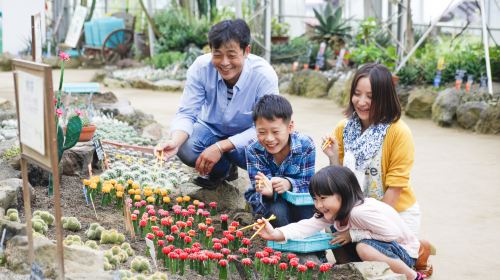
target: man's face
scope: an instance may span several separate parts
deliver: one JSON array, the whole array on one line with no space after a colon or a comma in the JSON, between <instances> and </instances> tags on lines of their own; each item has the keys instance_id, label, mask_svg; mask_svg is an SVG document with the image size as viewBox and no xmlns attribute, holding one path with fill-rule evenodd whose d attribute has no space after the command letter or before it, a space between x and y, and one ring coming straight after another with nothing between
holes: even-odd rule
<instances>
[{"instance_id":1,"label":"man's face","mask_svg":"<svg viewBox=\"0 0 500 280\"><path fill-rule=\"evenodd\" d=\"M242 71L245 59L249 52L249 46L244 50L241 49L239 43L233 40L222 45L217 49L212 49L212 62L221 76L225 80L228 85L233 86L237 82Z\"/></svg>"}]
</instances>

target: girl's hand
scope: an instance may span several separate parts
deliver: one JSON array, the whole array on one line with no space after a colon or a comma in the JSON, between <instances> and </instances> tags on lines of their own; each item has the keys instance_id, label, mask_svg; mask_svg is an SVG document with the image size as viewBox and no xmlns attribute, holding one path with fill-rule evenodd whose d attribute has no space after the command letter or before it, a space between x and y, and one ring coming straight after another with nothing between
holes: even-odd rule
<instances>
[{"instance_id":1,"label":"girl's hand","mask_svg":"<svg viewBox=\"0 0 500 280\"><path fill-rule=\"evenodd\" d=\"M271 181L262 173L260 172L259 171L255 177L255 182L256 180L255 186L256 192L258 192L267 197L271 197L274 193ZM260 184L260 189L259 187Z\"/></svg>"},{"instance_id":2,"label":"girl's hand","mask_svg":"<svg viewBox=\"0 0 500 280\"><path fill-rule=\"evenodd\" d=\"M333 137L327 135L322 138L323 141L322 144L323 153L329 158L331 166L332 164L333 166L336 162L338 164L339 160L338 149L338 141Z\"/></svg>"},{"instance_id":3,"label":"girl's hand","mask_svg":"<svg viewBox=\"0 0 500 280\"><path fill-rule=\"evenodd\" d=\"M287 179L279 177L272 177L271 180L273 190L279 194L281 194L291 189L291 183Z\"/></svg>"},{"instance_id":4,"label":"girl's hand","mask_svg":"<svg viewBox=\"0 0 500 280\"><path fill-rule=\"evenodd\" d=\"M273 226L266 220L262 219L258 219L257 222L258 224L253 227L254 231L255 229L256 231L260 229L260 227L264 225L264 228L258 232L258 235L262 238L266 240L278 241L282 241L285 239L282 233L278 230L273 228Z\"/></svg>"},{"instance_id":5,"label":"girl's hand","mask_svg":"<svg viewBox=\"0 0 500 280\"><path fill-rule=\"evenodd\" d=\"M345 245L351 242L351 237L348 230L345 231L341 232L336 232L332 234L334 238L330 241L330 244L335 245Z\"/></svg>"}]
</instances>

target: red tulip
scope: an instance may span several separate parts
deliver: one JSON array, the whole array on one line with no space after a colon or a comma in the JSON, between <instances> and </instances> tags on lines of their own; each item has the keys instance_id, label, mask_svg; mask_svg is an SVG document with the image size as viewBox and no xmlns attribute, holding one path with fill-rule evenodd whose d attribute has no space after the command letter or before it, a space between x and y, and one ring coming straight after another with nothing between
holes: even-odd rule
<instances>
[{"instance_id":1,"label":"red tulip","mask_svg":"<svg viewBox=\"0 0 500 280\"><path fill-rule=\"evenodd\" d=\"M282 270L287 270L288 267L287 263L286 263L283 262L279 264L279 268Z\"/></svg>"},{"instance_id":2,"label":"red tulip","mask_svg":"<svg viewBox=\"0 0 500 280\"><path fill-rule=\"evenodd\" d=\"M224 267L226 267L228 263L227 260L221 260L218 262L219 266Z\"/></svg>"},{"instance_id":3,"label":"red tulip","mask_svg":"<svg viewBox=\"0 0 500 280\"><path fill-rule=\"evenodd\" d=\"M246 266L248 266L252 265L252 260L249 258L245 258L241 260L241 263Z\"/></svg>"},{"instance_id":4,"label":"red tulip","mask_svg":"<svg viewBox=\"0 0 500 280\"><path fill-rule=\"evenodd\" d=\"M328 271L332 268L332 264L328 263L323 263L325 264L321 264L319 268L320 272L323 272L324 273Z\"/></svg>"},{"instance_id":5,"label":"red tulip","mask_svg":"<svg viewBox=\"0 0 500 280\"><path fill-rule=\"evenodd\" d=\"M298 265L297 269L298 269L299 272L306 272L308 268L304 265Z\"/></svg>"}]
</instances>

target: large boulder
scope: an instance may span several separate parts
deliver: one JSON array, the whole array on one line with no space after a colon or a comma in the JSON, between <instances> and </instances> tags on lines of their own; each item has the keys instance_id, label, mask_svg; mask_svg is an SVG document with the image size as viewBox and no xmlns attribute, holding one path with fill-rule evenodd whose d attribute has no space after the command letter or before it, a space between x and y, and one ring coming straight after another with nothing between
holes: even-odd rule
<instances>
[{"instance_id":1,"label":"large boulder","mask_svg":"<svg viewBox=\"0 0 500 280\"><path fill-rule=\"evenodd\" d=\"M164 91L179 91L183 90L185 83L186 82L178 80L170 79L160 79L162 80L155 81L153 84L153 90Z\"/></svg>"},{"instance_id":2,"label":"large boulder","mask_svg":"<svg viewBox=\"0 0 500 280\"><path fill-rule=\"evenodd\" d=\"M244 193L250 184L247 173L239 169L239 176L236 180L229 182L224 181L216 190L207 190L191 183L183 184L181 188L182 194L191 196L194 199L206 202L216 201L218 204L218 209L235 210L247 210L246 201L244 197Z\"/></svg>"},{"instance_id":3,"label":"large boulder","mask_svg":"<svg viewBox=\"0 0 500 280\"><path fill-rule=\"evenodd\" d=\"M168 130L158 123L151 123L143 128L143 131L141 137L148 139L152 139L153 141L157 142L161 139L169 138L168 137L169 135Z\"/></svg>"},{"instance_id":4,"label":"large boulder","mask_svg":"<svg viewBox=\"0 0 500 280\"><path fill-rule=\"evenodd\" d=\"M69 176L78 176L85 177L89 175L88 165L94 162L94 156L95 149L91 141L87 142L79 142L73 147L65 151L61 159L60 165L62 168L62 174Z\"/></svg>"},{"instance_id":5,"label":"large boulder","mask_svg":"<svg viewBox=\"0 0 500 280\"><path fill-rule=\"evenodd\" d=\"M14 178L11 178L0 181L0 208L8 209L11 208L16 208L23 204L23 183L22 179ZM30 191L32 202L34 199L34 195L35 193L33 187L28 183L28 188Z\"/></svg>"},{"instance_id":6,"label":"large boulder","mask_svg":"<svg viewBox=\"0 0 500 280\"><path fill-rule=\"evenodd\" d=\"M456 110L459 105L460 101L460 97L454 89L448 88L438 93L437 97L432 107L432 120L441 126L447 127L452 125L456 115Z\"/></svg>"},{"instance_id":7,"label":"large boulder","mask_svg":"<svg viewBox=\"0 0 500 280\"><path fill-rule=\"evenodd\" d=\"M4 242L6 242L18 235L26 235L26 224L13 221L9 221L8 219L4 218L0 218L0 229L6 229L5 238Z\"/></svg>"},{"instance_id":8,"label":"large boulder","mask_svg":"<svg viewBox=\"0 0 500 280\"><path fill-rule=\"evenodd\" d=\"M405 111L408 116L415 118L430 118L432 115L432 106L437 96L436 92L429 88L414 88L410 93L408 99L408 103Z\"/></svg>"},{"instance_id":9,"label":"large boulder","mask_svg":"<svg viewBox=\"0 0 500 280\"><path fill-rule=\"evenodd\" d=\"M497 102L495 105L491 105L485 110L481 113L479 121L477 123L475 130L478 132L488 134L500 134L500 102Z\"/></svg>"},{"instance_id":10,"label":"large boulder","mask_svg":"<svg viewBox=\"0 0 500 280\"><path fill-rule=\"evenodd\" d=\"M113 279L110 273L105 272L103 264L104 260L104 256L102 251L95 250L82 246L64 246L64 255L65 273L68 277L65 279L78 279L76 275L85 275L86 279ZM56 259L56 245L54 241L42 237L38 237L33 239L34 261L41 269L45 278L58 278L58 269ZM5 253L6 264L9 269L16 273L25 274L31 272L31 266L28 262L28 241L26 236L16 236L7 242ZM89 273L93 276L90 277Z\"/></svg>"},{"instance_id":11,"label":"large boulder","mask_svg":"<svg viewBox=\"0 0 500 280\"><path fill-rule=\"evenodd\" d=\"M351 88L351 84L354 77L354 72L352 71L341 74L335 82L330 88L328 92L328 97L334 100L338 105L342 107L346 107L349 103L350 92Z\"/></svg>"},{"instance_id":12,"label":"large boulder","mask_svg":"<svg viewBox=\"0 0 500 280\"><path fill-rule=\"evenodd\" d=\"M12 69L12 59L16 58L11 54L7 52L5 52L0 55L0 70L3 71L11 71Z\"/></svg>"},{"instance_id":13,"label":"large boulder","mask_svg":"<svg viewBox=\"0 0 500 280\"><path fill-rule=\"evenodd\" d=\"M460 126L466 129L473 129L480 118L482 112L487 109L488 105L486 102L480 101L470 101L472 102L467 102L460 105L457 109L457 121Z\"/></svg>"},{"instance_id":14,"label":"large boulder","mask_svg":"<svg viewBox=\"0 0 500 280\"><path fill-rule=\"evenodd\" d=\"M11 178L20 178L20 171L17 170L13 168L12 167L9 163L0 159L0 181L3 180Z\"/></svg>"},{"instance_id":15,"label":"large boulder","mask_svg":"<svg viewBox=\"0 0 500 280\"><path fill-rule=\"evenodd\" d=\"M3 110L8 110L13 108L12 103L8 100L4 98L1 98L0 96L0 110L5 111Z\"/></svg>"},{"instance_id":16,"label":"large boulder","mask_svg":"<svg viewBox=\"0 0 500 280\"><path fill-rule=\"evenodd\" d=\"M327 94L328 78L320 72L309 70L303 70L294 74L292 78L288 93L290 94L315 98L325 97Z\"/></svg>"}]
</instances>

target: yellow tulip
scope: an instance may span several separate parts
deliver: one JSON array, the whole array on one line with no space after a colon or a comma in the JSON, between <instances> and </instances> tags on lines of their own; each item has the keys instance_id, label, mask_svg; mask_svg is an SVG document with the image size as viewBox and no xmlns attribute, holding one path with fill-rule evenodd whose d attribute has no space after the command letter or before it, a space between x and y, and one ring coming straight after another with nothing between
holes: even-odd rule
<instances>
[{"instance_id":1,"label":"yellow tulip","mask_svg":"<svg viewBox=\"0 0 500 280\"><path fill-rule=\"evenodd\" d=\"M96 189L97 188L97 184L94 182L93 181L90 185L91 190L92 189Z\"/></svg>"},{"instance_id":2,"label":"yellow tulip","mask_svg":"<svg viewBox=\"0 0 500 280\"><path fill-rule=\"evenodd\" d=\"M132 185L133 190L134 189L136 189L140 188L140 185L139 184L134 182Z\"/></svg>"},{"instance_id":3,"label":"yellow tulip","mask_svg":"<svg viewBox=\"0 0 500 280\"><path fill-rule=\"evenodd\" d=\"M86 179L85 180L84 178L83 183L85 186L89 186L91 184L90 180Z\"/></svg>"},{"instance_id":4,"label":"yellow tulip","mask_svg":"<svg viewBox=\"0 0 500 280\"><path fill-rule=\"evenodd\" d=\"M193 205L198 206L199 204L199 200L194 200L193 203Z\"/></svg>"},{"instance_id":5,"label":"yellow tulip","mask_svg":"<svg viewBox=\"0 0 500 280\"><path fill-rule=\"evenodd\" d=\"M147 198L147 202L150 203L154 203L155 202L155 198L152 196L148 196Z\"/></svg>"},{"instance_id":6,"label":"yellow tulip","mask_svg":"<svg viewBox=\"0 0 500 280\"><path fill-rule=\"evenodd\" d=\"M183 202L183 198L181 197L177 197L176 199L177 203L182 203Z\"/></svg>"},{"instance_id":7,"label":"yellow tulip","mask_svg":"<svg viewBox=\"0 0 500 280\"><path fill-rule=\"evenodd\" d=\"M134 191L136 195L140 195L141 194L141 190L139 189L135 189Z\"/></svg>"},{"instance_id":8,"label":"yellow tulip","mask_svg":"<svg viewBox=\"0 0 500 280\"><path fill-rule=\"evenodd\" d=\"M102 188L102 192L105 193L109 193L110 191L110 189L109 185L104 185Z\"/></svg>"},{"instance_id":9,"label":"yellow tulip","mask_svg":"<svg viewBox=\"0 0 500 280\"><path fill-rule=\"evenodd\" d=\"M140 201L141 199L141 195L136 194L134 197L135 202L136 201Z\"/></svg>"},{"instance_id":10,"label":"yellow tulip","mask_svg":"<svg viewBox=\"0 0 500 280\"><path fill-rule=\"evenodd\" d=\"M115 187L117 191L122 191L122 193L124 189L123 185L119 184L118 183Z\"/></svg>"},{"instance_id":11,"label":"yellow tulip","mask_svg":"<svg viewBox=\"0 0 500 280\"><path fill-rule=\"evenodd\" d=\"M161 190L161 196L167 196L168 194L169 193L165 190Z\"/></svg>"},{"instance_id":12,"label":"yellow tulip","mask_svg":"<svg viewBox=\"0 0 500 280\"><path fill-rule=\"evenodd\" d=\"M127 182L128 185L132 185L134 183L132 179L128 179Z\"/></svg>"},{"instance_id":13,"label":"yellow tulip","mask_svg":"<svg viewBox=\"0 0 500 280\"><path fill-rule=\"evenodd\" d=\"M116 185L117 181L115 179L111 179L109 182L113 185Z\"/></svg>"},{"instance_id":14,"label":"yellow tulip","mask_svg":"<svg viewBox=\"0 0 500 280\"><path fill-rule=\"evenodd\" d=\"M135 190L134 189L130 189L129 191L128 189L128 194L130 195L134 195L135 194Z\"/></svg>"},{"instance_id":15,"label":"yellow tulip","mask_svg":"<svg viewBox=\"0 0 500 280\"><path fill-rule=\"evenodd\" d=\"M164 196L163 199L163 203L166 203L167 204L171 202L171 200L169 196Z\"/></svg>"},{"instance_id":16,"label":"yellow tulip","mask_svg":"<svg viewBox=\"0 0 500 280\"><path fill-rule=\"evenodd\" d=\"M121 198L123 197L123 192L121 191L117 191L116 193L116 197Z\"/></svg>"},{"instance_id":17,"label":"yellow tulip","mask_svg":"<svg viewBox=\"0 0 500 280\"><path fill-rule=\"evenodd\" d=\"M189 202L191 198L188 196L184 196L183 199L184 202Z\"/></svg>"}]
</instances>

